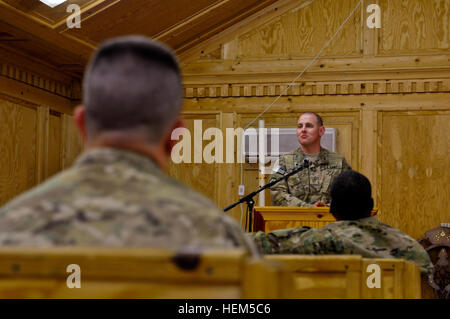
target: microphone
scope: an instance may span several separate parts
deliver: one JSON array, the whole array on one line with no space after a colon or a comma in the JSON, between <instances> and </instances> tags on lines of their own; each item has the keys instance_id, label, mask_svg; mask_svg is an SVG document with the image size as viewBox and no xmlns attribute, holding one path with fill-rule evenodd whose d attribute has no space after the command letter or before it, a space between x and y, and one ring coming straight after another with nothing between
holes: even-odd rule
<instances>
[{"instance_id":1,"label":"microphone","mask_svg":"<svg viewBox=\"0 0 450 319\"><path fill-rule=\"evenodd\" d=\"M303 166L305 167L309 167L311 162L309 158L304 158L303 162Z\"/></svg>"}]
</instances>

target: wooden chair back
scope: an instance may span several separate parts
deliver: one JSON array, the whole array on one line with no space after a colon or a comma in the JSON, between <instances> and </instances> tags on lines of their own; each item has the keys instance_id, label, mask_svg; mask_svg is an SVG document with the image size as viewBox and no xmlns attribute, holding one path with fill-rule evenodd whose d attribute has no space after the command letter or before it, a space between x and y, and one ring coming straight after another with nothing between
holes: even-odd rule
<instances>
[{"instance_id":1,"label":"wooden chair back","mask_svg":"<svg viewBox=\"0 0 450 319\"><path fill-rule=\"evenodd\" d=\"M283 288L280 294L281 298L300 299L370 299L374 298L379 299L394 298L398 299L407 298L420 298L421 292L419 267L413 263L398 259L368 259L355 255L325 255L321 256L299 255L272 255L264 257L269 260L275 260L281 263L284 269L280 276L280 283ZM369 288L367 281L372 272L367 272L367 267L371 264L377 264L380 268L380 288Z\"/></svg>"},{"instance_id":2,"label":"wooden chair back","mask_svg":"<svg viewBox=\"0 0 450 319\"><path fill-rule=\"evenodd\" d=\"M179 253L169 250L122 248L86 248L67 247L63 248L0 248L0 298L164 298L278 298L278 268L272 263L262 260L256 261L249 258L246 252L239 250L230 250L195 253ZM81 288L68 288L77 282L73 276L76 272L73 265L79 265Z\"/></svg>"}]
</instances>

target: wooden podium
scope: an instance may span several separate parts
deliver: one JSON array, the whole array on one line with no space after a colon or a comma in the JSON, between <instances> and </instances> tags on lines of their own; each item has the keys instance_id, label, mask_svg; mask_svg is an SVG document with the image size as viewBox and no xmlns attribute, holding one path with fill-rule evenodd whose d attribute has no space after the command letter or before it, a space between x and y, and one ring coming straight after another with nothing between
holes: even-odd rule
<instances>
[{"instance_id":1,"label":"wooden podium","mask_svg":"<svg viewBox=\"0 0 450 319\"><path fill-rule=\"evenodd\" d=\"M253 230L254 232L263 231L267 233L277 229L292 228L303 226L308 226L314 228L319 228L336 221L335 219L329 211L329 207L292 207L270 206L263 207L254 207ZM372 211L372 216L377 214L378 209L374 208Z\"/></svg>"}]
</instances>

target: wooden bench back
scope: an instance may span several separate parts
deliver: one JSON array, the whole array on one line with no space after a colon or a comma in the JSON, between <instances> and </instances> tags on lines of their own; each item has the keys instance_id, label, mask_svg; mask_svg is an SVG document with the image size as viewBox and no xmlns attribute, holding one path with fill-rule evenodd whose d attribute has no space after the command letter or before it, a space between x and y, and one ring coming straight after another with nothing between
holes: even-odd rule
<instances>
[{"instance_id":1,"label":"wooden bench back","mask_svg":"<svg viewBox=\"0 0 450 319\"><path fill-rule=\"evenodd\" d=\"M420 298L421 292L419 267L413 263L398 259L368 259L353 255L330 255L320 256L298 255L271 255L264 258L280 262L284 267L280 280L282 288L281 298L306 299L312 298L317 299L343 299L347 298L354 299L370 299L374 298L378 299L395 298L399 299L406 298ZM381 274L380 278L381 288L368 288L367 279L372 273L367 272L367 267L371 264L376 264L380 266Z\"/></svg>"},{"instance_id":2,"label":"wooden bench back","mask_svg":"<svg viewBox=\"0 0 450 319\"><path fill-rule=\"evenodd\" d=\"M198 253L178 253L168 250L117 248L81 248L69 247L65 248L30 249L24 248L0 248L0 298L205 298L278 298L277 282L278 268L265 261L252 261L243 250L233 250ZM67 266L77 264L81 271L81 288L69 288L66 281L73 272L67 272Z\"/></svg>"}]
</instances>

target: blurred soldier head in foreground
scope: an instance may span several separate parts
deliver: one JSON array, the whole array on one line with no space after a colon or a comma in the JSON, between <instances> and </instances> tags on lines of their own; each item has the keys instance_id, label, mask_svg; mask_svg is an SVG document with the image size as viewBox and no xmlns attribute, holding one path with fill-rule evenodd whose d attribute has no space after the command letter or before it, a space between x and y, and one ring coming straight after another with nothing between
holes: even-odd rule
<instances>
[{"instance_id":1,"label":"blurred soldier head in foreground","mask_svg":"<svg viewBox=\"0 0 450 319\"><path fill-rule=\"evenodd\" d=\"M93 56L85 74L83 98L84 106L78 107L75 113L75 120L86 142L87 149L72 166L4 206L0 211L0 245L45 246L132 246L185 249L206 249L243 248L256 254L256 250L233 219L222 212L208 199L162 172L167 166L174 143L171 139L172 130L183 124L179 119L182 101L182 87L179 66L173 53L162 44L143 37L133 36L113 39L102 44Z\"/></svg>"},{"instance_id":2,"label":"blurred soldier head in foreground","mask_svg":"<svg viewBox=\"0 0 450 319\"><path fill-rule=\"evenodd\" d=\"M88 149L98 146L122 147L151 156L161 168L165 169L172 148L175 142L171 140L171 133L174 128L182 126L179 116L182 104L182 88L181 77L177 59L171 51L160 43L138 36L132 36L124 38L117 38L106 42L99 48L90 61L85 74L83 88L83 98L84 106L78 107L75 112L75 120L85 140Z\"/></svg>"}]
</instances>

